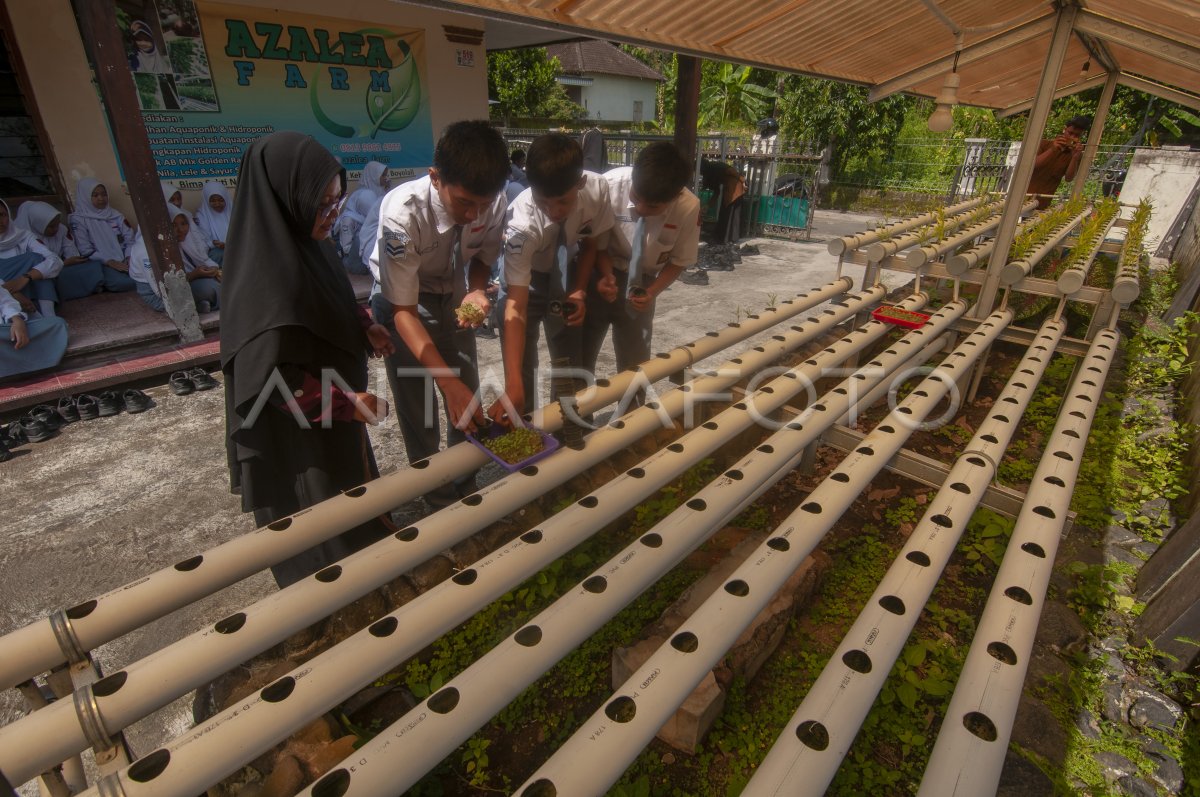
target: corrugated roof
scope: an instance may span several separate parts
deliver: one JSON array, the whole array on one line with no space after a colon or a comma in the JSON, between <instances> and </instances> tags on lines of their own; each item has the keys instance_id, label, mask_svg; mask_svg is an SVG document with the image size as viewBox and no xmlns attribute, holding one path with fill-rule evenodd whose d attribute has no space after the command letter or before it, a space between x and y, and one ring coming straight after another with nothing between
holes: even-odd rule
<instances>
[{"instance_id":1,"label":"corrugated roof","mask_svg":"<svg viewBox=\"0 0 1200 797\"><path fill-rule=\"evenodd\" d=\"M938 17L938 11L963 31L960 101L1000 110L1018 108L1035 95L1061 3L1048 0L745 0L424 0L419 3L547 28L547 41L579 34L642 44L688 54L869 85L875 98L900 91L935 97L950 66L955 48L955 33ZM1068 8L1074 12L1073 37L1056 84L1059 93L1095 84L1110 69L1125 83L1200 109L1200 3L1195 0L1079 0ZM1081 79L1082 66L1090 60L1090 69Z\"/></svg>"},{"instance_id":2,"label":"corrugated roof","mask_svg":"<svg viewBox=\"0 0 1200 797\"><path fill-rule=\"evenodd\" d=\"M550 45L546 47L548 55L558 58L564 73L573 75L604 74L659 81L666 80L663 75L608 42L596 40L585 40L576 42Z\"/></svg>"}]
</instances>

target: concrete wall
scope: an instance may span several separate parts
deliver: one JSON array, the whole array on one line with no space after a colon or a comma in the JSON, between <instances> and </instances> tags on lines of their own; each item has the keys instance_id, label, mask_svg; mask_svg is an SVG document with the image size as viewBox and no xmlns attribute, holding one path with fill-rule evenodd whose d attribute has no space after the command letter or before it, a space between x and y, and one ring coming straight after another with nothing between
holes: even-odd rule
<instances>
[{"instance_id":1,"label":"concrete wall","mask_svg":"<svg viewBox=\"0 0 1200 797\"><path fill-rule=\"evenodd\" d=\"M15 39L33 89L33 97L45 124L49 142L73 204L74 187L80 178L91 176L107 183L114 206L132 218L127 188L120 181L120 172L99 98L92 83L86 57L69 0L24 0L8 4ZM341 0L335 5L317 0L289 0L285 8L298 14L335 17L340 21L352 20L426 29L427 71L434 137L448 124L461 119L488 118L485 48L447 42L442 25L482 29L482 21L477 18L383 0ZM231 0L232 5L275 9L282 6L275 0ZM476 66L468 68L456 64L456 49L474 49ZM185 192L185 207L194 208L199 202L199 191Z\"/></svg>"},{"instance_id":2,"label":"concrete wall","mask_svg":"<svg viewBox=\"0 0 1200 797\"><path fill-rule=\"evenodd\" d=\"M625 77L595 74L593 85L581 87L581 103L587 110L589 119L612 121L634 121L634 101L642 101L642 121L654 121L656 113L657 82Z\"/></svg>"},{"instance_id":3,"label":"concrete wall","mask_svg":"<svg viewBox=\"0 0 1200 797\"><path fill-rule=\"evenodd\" d=\"M1200 176L1200 152L1182 148L1165 147L1157 149L1141 149L1136 151L1131 161L1127 176L1121 190L1120 199L1123 205L1135 205L1144 198L1150 199L1154 208L1145 238L1146 248L1152 252L1170 228ZM1132 209L1127 207L1122 214L1125 218L1131 217Z\"/></svg>"}]
</instances>

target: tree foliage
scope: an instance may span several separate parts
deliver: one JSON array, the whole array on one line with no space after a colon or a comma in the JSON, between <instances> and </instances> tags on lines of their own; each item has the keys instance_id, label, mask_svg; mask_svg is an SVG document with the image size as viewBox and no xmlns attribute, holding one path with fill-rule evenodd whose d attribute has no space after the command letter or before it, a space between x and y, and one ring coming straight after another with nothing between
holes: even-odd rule
<instances>
[{"instance_id":1,"label":"tree foliage","mask_svg":"<svg viewBox=\"0 0 1200 797\"><path fill-rule=\"evenodd\" d=\"M488 56L488 96L497 102L492 108L492 116L507 125L513 118L530 118L569 121L579 118L583 110L568 98L563 87L555 80L562 72L558 58L550 58L544 48L521 49L490 52Z\"/></svg>"},{"instance_id":2,"label":"tree foliage","mask_svg":"<svg viewBox=\"0 0 1200 797\"><path fill-rule=\"evenodd\" d=\"M702 81L699 103L699 123L702 128L734 129L752 126L770 113L777 93L768 85L764 85L763 80L773 82L772 73L726 62L706 62L702 65Z\"/></svg>"}]
</instances>

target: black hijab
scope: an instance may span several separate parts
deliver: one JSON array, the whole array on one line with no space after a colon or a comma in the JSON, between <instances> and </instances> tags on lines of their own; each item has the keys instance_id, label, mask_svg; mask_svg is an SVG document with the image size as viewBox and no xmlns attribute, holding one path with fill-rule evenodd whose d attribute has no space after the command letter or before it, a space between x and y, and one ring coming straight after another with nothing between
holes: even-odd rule
<instances>
[{"instance_id":1,"label":"black hijab","mask_svg":"<svg viewBox=\"0 0 1200 797\"><path fill-rule=\"evenodd\" d=\"M311 233L324 190L336 174L345 182L345 172L333 156L311 136L293 132L279 132L258 139L247 148L240 167L237 196L228 234L222 277L221 363L228 376L234 373L232 407L254 400L276 366L285 362L307 367L317 377L321 368L334 367L351 385L365 377L368 344L356 313L353 290L330 242L312 240Z\"/></svg>"}]
</instances>

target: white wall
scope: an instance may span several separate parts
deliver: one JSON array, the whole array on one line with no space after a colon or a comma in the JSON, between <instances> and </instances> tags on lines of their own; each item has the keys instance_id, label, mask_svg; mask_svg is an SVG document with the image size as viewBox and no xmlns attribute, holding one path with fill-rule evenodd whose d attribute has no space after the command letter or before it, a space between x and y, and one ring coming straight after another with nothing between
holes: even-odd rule
<instances>
[{"instance_id":1,"label":"white wall","mask_svg":"<svg viewBox=\"0 0 1200 797\"><path fill-rule=\"evenodd\" d=\"M634 102L638 100L642 102L642 121L654 121L656 112L656 99L657 81L624 77L595 74L593 85L582 87L581 95L582 103L587 110L589 119L630 122L634 120Z\"/></svg>"}]
</instances>

